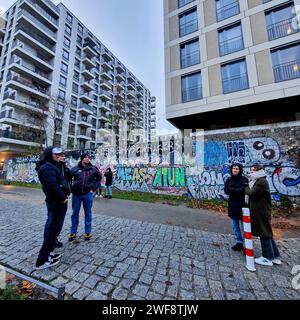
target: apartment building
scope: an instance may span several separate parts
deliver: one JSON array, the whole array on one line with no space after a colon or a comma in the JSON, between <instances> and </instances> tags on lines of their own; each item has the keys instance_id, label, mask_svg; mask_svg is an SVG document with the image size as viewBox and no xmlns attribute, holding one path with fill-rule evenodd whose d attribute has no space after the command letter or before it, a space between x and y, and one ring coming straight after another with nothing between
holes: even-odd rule
<instances>
[{"instance_id":1,"label":"apartment building","mask_svg":"<svg viewBox=\"0 0 300 320\"><path fill-rule=\"evenodd\" d=\"M111 129L117 129L120 119L126 119L130 130L135 128L144 129L149 139L152 127L151 120L152 105L153 98L151 93L139 79L67 8L61 3L56 6L49 0L18 0L5 14L5 28L0 30L0 153L20 153L47 141L48 145L61 146L68 149L93 149L105 143L105 134Z\"/></svg>"},{"instance_id":2,"label":"apartment building","mask_svg":"<svg viewBox=\"0 0 300 320\"><path fill-rule=\"evenodd\" d=\"M165 53L166 77L166 118L179 129L190 128L217 129L300 120L299 96L300 92L300 30L295 8L296 1L272 0L164 0Z\"/></svg>"}]
</instances>

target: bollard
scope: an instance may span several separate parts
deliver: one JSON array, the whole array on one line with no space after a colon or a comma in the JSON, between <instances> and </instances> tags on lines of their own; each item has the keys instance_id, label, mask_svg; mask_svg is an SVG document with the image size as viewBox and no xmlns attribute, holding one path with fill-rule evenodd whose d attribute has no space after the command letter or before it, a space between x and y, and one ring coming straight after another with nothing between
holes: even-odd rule
<instances>
[{"instance_id":1,"label":"bollard","mask_svg":"<svg viewBox=\"0 0 300 320\"><path fill-rule=\"evenodd\" d=\"M246 266L248 270L253 272L256 271L254 259L253 242L252 238L251 227L250 212L248 208L242 208L243 216L243 221L245 249L246 261Z\"/></svg>"}]
</instances>

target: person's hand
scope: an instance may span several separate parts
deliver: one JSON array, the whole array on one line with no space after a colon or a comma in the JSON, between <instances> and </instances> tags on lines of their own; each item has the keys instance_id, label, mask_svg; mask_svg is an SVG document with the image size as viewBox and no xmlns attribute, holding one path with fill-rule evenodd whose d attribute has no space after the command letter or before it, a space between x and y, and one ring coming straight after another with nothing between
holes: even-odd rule
<instances>
[{"instance_id":1,"label":"person's hand","mask_svg":"<svg viewBox=\"0 0 300 320\"><path fill-rule=\"evenodd\" d=\"M65 201L62 203L64 204L68 203L68 196Z\"/></svg>"}]
</instances>

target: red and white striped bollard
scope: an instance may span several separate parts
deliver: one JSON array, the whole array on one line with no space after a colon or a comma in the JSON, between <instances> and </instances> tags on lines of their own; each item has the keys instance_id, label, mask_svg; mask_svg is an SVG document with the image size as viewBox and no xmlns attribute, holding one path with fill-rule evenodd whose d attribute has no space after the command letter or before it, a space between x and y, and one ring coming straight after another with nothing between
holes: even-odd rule
<instances>
[{"instance_id":1,"label":"red and white striped bollard","mask_svg":"<svg viewBox=\"0 0 300 320\"><path fill-rule=\"evenodd\" d=\"M246 260L246 266L248 270L253 272L256 271L254 259L253 243L251 230L251 226L250 213L249 208L242 208L243 215L243 219L244 239L245 250Z\"/></svg>"}]
</instances>

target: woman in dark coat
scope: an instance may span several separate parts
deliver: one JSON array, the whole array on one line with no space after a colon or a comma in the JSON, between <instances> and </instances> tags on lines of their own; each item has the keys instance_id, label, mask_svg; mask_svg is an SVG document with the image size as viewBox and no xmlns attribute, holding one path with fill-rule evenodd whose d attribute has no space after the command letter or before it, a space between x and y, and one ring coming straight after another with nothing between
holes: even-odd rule
<instances>
[{"instance_id":1,"label":"woman in dark coat","mask_svg":"<svg viewBox=\"0 0 300 320\"><path fill-rule=\"evenodd\" d=\"M228 206L228 214L231 219L233 232L234 232L236 243L232 248L233 250L238 251L242 251L244 247L243 244L243 236L241 231L241 227L240 227L242 219L242 208L245 207L245 188L248 184L248 179L243 176L243 168L241 164L236 163L236 164L231 165L230 171L232 176L228 178L225 183L224 192L229 195Z\"/></svg>"},{"instance_id":2,"label":"woman in dark coat","mask_svg":"<svg viewBox=\"0 0 300 320\"><path fill-rule=\"evenodd\" d=\"M105 198L113 199L112 198L112 188L113 178L113 174L111 168L107 168L104 177L105 175L106 180L105 184L107 188L107 192Z\"/></svg>"},{"instance_id":3,"label":"woman in dark coat","mask_svg":"<svg viewBox=\"0 0 300 320\"><path fill-rule=\"evenodd\" d=\"M280 255L276 244L273 238L273 234L271 224L271 211L272 207L270 190L265 171L261 165L253 165L250 169L250 179L249 186L245 188L246 200L249 204L251 219L251 223L252 235L260 238L262 250L262 257L255 259L256 264L271 266L274 264L281 265Z\"/></svg>"}]
</instances>

